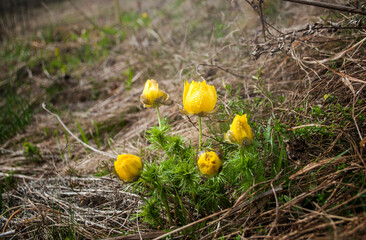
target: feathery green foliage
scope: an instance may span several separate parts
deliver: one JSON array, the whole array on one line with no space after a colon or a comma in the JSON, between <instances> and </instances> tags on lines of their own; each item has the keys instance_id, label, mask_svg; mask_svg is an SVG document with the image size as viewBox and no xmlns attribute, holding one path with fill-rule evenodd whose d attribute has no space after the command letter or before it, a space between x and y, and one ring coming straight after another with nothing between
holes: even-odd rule
<instances>
[{"instance_id":1,"label":"feathery green foliage","mask_svg":"<svg viewBox=\"0 0 366 240\"><path fill-rule=\"evenodd\" d=\"M258 150L260 143L256 142L247 147L240 147L235 145L223 144L219 150L223 153L222 159L224 162L223 171L216 176L208 178L201 176L196 165L197 150L179 135L173 135L169 124L163 119L161 127L155 126L146 131L146 138L150 143L149 149L155 152L150 162L146 163L140 179L135 185L143 197L145 204L142 208L141 217L153 226L182 225L194 220L194 216L201 215L208 215L220 209L230 207L234 200L242 193L256 183L265 180L264 167L264 163L260 159Z\"/></svg>"}]
</instances>

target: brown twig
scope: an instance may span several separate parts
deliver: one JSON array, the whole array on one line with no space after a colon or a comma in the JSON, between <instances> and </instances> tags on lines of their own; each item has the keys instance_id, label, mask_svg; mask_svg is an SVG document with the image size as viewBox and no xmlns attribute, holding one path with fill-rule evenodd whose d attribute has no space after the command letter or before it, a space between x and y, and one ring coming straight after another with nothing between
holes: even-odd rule
<instances>
[{"instance_id":1,"label":"brown twig","mask_svg":"<svg viewBox=\"0 0 366 240\"><path fill-rule=\"evenodd\" d=\"M259 8L259 14L262 26L262 32L265 43L266 41L266 30L264 17L263 12L262 6L263 2L263 0L259 0L258 4Z\"/></svg>"},{"instance_id":2,"label":"brown twig","mask_svg":"<svg viewBox=\"0 0 366 240\"><path fill-rule=\"evenodd\" d=\"M202 63L198 65L197 68L200 66L214 67L215 68L219 69L232 75L239 78L244 78L248 77L244 75L239 75L228 70L218 65L208 64L204 64ZM199 74L200 76L202 75L200 74Z\"/></svg>"},{"instance_id":3,"label":"brown twig","mask_svg":"<svg viewBox=\"0 0 366 240\"><path fill-rule=\"evenodd\" d=\"M5 233L5 231L11 219L17 214L23 211L23 210L24 209L20 208L16 210L8 219L4 227L2 232Z\"/></svg>"},{"instance_id":4,"label":"brown twig","mask_svg":"<svg viewBox=\"0 0 366 240\"><path fill-rule=\"evenodd\" d=\"M364 15L366 15L366 12L360 9L355 8L337 4L331 3L327 3L318 1L310 0L284 0L284 1L302 4L320 7L335 10L342 11L346 12L359 14Z\"/></svg>"}]
</instances>

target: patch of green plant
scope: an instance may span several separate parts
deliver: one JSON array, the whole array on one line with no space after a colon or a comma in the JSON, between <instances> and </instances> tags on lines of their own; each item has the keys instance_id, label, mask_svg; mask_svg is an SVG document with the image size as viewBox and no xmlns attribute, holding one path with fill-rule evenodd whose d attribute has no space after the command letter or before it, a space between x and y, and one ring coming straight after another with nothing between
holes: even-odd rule
<instances>
[{"instance_id":1,"label":"patch of green plant","mask_svg":"<svg viewBox=\"0 0 366 240\"><path fill-rule=\"evenodd\" d=\"M348 106L344 106L336 102L337 97L330 95L324 95L324 105L314 105L310 107L304 106L299 106L294 109L298 114L295 118L295 126L305 126L296 129L292 131L293 134L305 138L311 138L315 135L327 137L334 137L337 129L343 128L349 121L353 121L352 114L352 107ZM361 113L357 116L362 119L365 114ZM301 115L310 116L305 118L304 117L300 117Z\"/></svg>"},{"instance_id":2,"label":"patch of green plant","mask_svg":"<svg viewBox=\"0 0 366 240\"><path fill-rule=\"evenodd\" d=\"M34 163L42 162L43 160L42 156L38 148L33 144L29 142L26 142L22 145L24 146L24 150L23 153L24 157Z\"/></svg>"},{"instance_id":3,"label":"patch of green plant","mask_svg":"<svg viewBox=\"0 0 366 240\"><path fill-rule=\"evenodd\" d=\"M16 187L17 183L17 179L13 176L14 172L8 172L6 176L5 174L3 181L0 181L0 215L2 215L6 210L9 203L10 202L6 202L2 197L2 194Z\"/></svg>"},{"instance_id":4,"label":"patch of green plant","mask_svg":"<svg viewBox=\"0 0 366 240\"><path fill-rule=\"evenodd\" d=\"M110 172L110 171L108 167L102 167L100 168L99 168L98 172L93 175L96 177L101 177L106 176L111 173Z\"/></svg>"},{"instance_id":5,"label":"patch of green plant","mask_svg":"<svg viewBox=\"0 0 366 240\"><path fill-rule=\"evenodd\" d=\"M3 181L0 182L0 215L4 213L6 211L7 205L8 203L4 201L3 197L2 199L2 194L16 187L17 183L17 179L13 176L14 172L8 172L6 176L5 174Z\"/></svg>"},{"instance_id":6,"label":"patch of green plant","mask_svg":"<svg viewBox=\"0 0 366 240\"><path fill-rule=\"evenodd\" d=\"M66 222L58 224L52 224L48 226L45 227L42 232L45 236L46 235L47 239L63 239L74 240L81 239L78 232L77 231L76 226L77 228L77 223L74 218L74 213L71 207L70 207L68 211L69 216L68 217ZM55 219L61 219L61 217L59 216L55 216L53 211L52 215L53 214L52 218ZM33 239L38 239L39 235L35 235ZM60 211L54 211L60 213L61 209L58 210Z\"/></svg>"},{"instance_id":7,"label":"patch of green plant","mask_svg":"<svg viewBox=\"0 0 366 240\"><path fill-rule=\"evenodd\" d=\"M131 67L129 67L130 68L122 73L122 74L125 78L126 77L125 83L126 89L127 90L129 91L131 88L133 75L134 75Z\"/></svg>"},{"instance_id":8,"label":"patch of green plant","mask_svg":"<svg viewBox=\"0 0 366 240\"><path fill-rule=\"evenodd\" d=\"M0 65L4 64L5 65L9 67L9 70L13 70L17 65L17 63L30 61L28 60L32 57L32 53L30 45L25 42L27 41L21 40L6 40L1 44L0 53L1 62Z\"/></svg>"},{"instance_id":9,"label":"patch of green plant","mask_svg":"<svg viewBox=\"0 0 366 240\"><path fill-rule=\"evenodd\" d=\"M47 44L57 42L66 42L68 37L66 36L68 35L67 32L53 25L47 25L43 27L40 32L39 37L42 40Z\"/></svg>"},{"instance_id":10,"label":"patch of green plant","mask_svg":"<svg viewBox=\"0 0 366 240\"><path fill-rule=\"evenodd\" d=\"M112 119L111 121L107 122L101 122L93 121L94 129L93 131L89 131L84 133L86 139L93 139L98 148L100 148L101 147L103 142L106 142L106 138L107 139L117 132L124 128L128 122L125 119L123 115L119 115L117 119Z\"/></svg>"},{"instance_id":11,"label":"patch of green plant","mask_svg":"<svg viewBox=\"0 0 366 240\"><path fill-rule=\"evenodd\" d=\"M13 90L10 86L5 88L3 101L0 104L0 143L4 142L18 133L22 132L25 127L30 123L32 115L32 110L28 100L26 96L17 95L14 89Z\"/></svg>"},{"instance_id":12,"label":"patch of green plant","mask_svg":"<svg viewBox=\"0 0 366 240\"><path fill-rule=\"evenodd\" d=\"M263 14L265 18L269 18L272 21L276 19L282 13L281 8L283 6L283 2L279 0L269 0L264 3L263 10Z\"/></svg>"},{"instance_id":13,"label":"patch of green plant","mask_svg":"<svg viewBox=\"0 0 366 240\"><path fill-rule=\"evenodd\" d=\"M81 135L82 139L84 143L88 144L88 139L84 133L83 128L82 130L81 126L77 120L76 119L76 124Z\"/></svg>"},{"instance_id":14,"label":"patch of green plant","mask_svg":"<svg viewBox=\"0 0 366 240\"><path fill-rule=\"evenodd\" d=\"M16 187L17 183L17 179L13 176L14 172L7 172L7 174L8 175L4 176L4 179L2 183L0 183L0 187L1 186L3 191L7 191L11 189L12 188Z\"/></svg>"},{"instance_id":15,"label":"patch of green plant","mask_svg":"<svg viewBox=\"0 0 366 240\"><path fill-rule=\"evenodd\" d=\"M100 138L98 124L94 119L93 122L95 130L95 134L93 134L93 138L99 149L101 147Z\"/></svg>"},{"instance_id":16,"label":"patch of green plant","mask_svg":"<svg viewBox=\"0 0 366 240\"><path fill-rule=\"evenodd\" d=\"M138 30L142 28L144 26L148 26L151 20L148 14L146 13L141 14L138 12L122 12L120 15L120 24L124 25L123 26L133 30Z\"/></svg>"},{"instance_id":17,"label":"patch of green plant","mask_svg":"<svg viewBox=\"0 0 366 240\"><path fill-rule=\"evenodd\" d=\"M225 25L222 21L218 20L216 20L214 24L215 35L217 38L221 38L226 36L228 33L228 28L229 30L228 26Z\"/></svg>"},{"instance_id":18,"label":"patch of green plant","mask_svg":"<svg viewBox=\"0 0 366 240\"><path fill-rule=\"evenodd\" d=\"M71 49L67 48L45 48L41 51L39 51L37 61L42 63L43 69L45 71L52 75L59 73L63 75L76 69L82 63L93 63L97 60L108 55L109 51L116 43L116 39L123 41L126 35L124 31L120 31L116 28L112 27L105 27L100 30L96 30L84 29L79 33L71 31L65 31L53 26L54 27L45 27L45 35L41 34L40 38L45 41L46 45L56 42L64 42L62 43L74 42L79 43L77 47ZM31 65L37 65L34 61ZM36 36L34 40L38 40Z\"/></svg>"},{"instance_id":19,"label":"patch of green plant","mask_svg":"<svg viewBox=\"0 0 366 240\"><path fill-rule=\"evenodd\" d=\"M140 178L135 184L135 188L142 194L145 204L142 208L140 216L154 227L164 227L168 224L183 225L192 221L192 216L196 214L208 215L220 209L230 207L233 203L232 201L254 184L265 180L266 176L264 173L264 162L260 160L260 155L258 151L259 142L253 142L250 146L244 147L240 147L228 144L222 144L221 148L215 149L222 153L221 158L224 162L223 169L218 175L210 177L201 175L196 164L197 150L189 143L180 136L171 134L170 125L164 120L161 126L155 126L146 131L146 139L150 142L149 149L155 153L151 161L145 164L144 169ZM207 145L212 145L209 139Z\"/></svg>"}]
</instances>

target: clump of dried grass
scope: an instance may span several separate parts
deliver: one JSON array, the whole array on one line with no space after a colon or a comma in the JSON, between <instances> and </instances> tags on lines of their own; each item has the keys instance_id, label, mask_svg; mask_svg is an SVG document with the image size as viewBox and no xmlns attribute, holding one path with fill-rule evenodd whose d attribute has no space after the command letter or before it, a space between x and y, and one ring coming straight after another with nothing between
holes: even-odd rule
<instances>
[{"instance_id":1,"label":"clump of dried grass","mask_svg":"<svg viewBox=\"0 0 366 240\"><path fill-rule=\"evenodd\" d=\"M95 238L105 238L112 234L128 234L135 231L136 223L133 219L137 213L138 207L142 202L139 196L128 192L128 188L121 188L120 182L112 178L108 177L99 178L91 177L86 178L73 176L68 177L60 176L49 178L45 181L43 177L36 178L23 175L14 175L18 180L20 186L15 190L9 191L3 194L4 201L9 203L9 208L7 212L12 213L9 218L2 217L2 233L10 229L16 229L15 236L20 239L25 239L37 236L38 238L47 239L59 238L61 233L65 231L66 236L70 237L94 239ZM140 224L140 230L144 231L146 226Z\"/></svg>"},{"instance_id":2,"label":"clump of dried grass","mask_svg":"<svg viewBox=\"0 0 366 240\"><path fill-rule=\"evenodd\" d=\"M319 145L319 136L301 141L305 146L296 162L291 163L290 170L282 172L273 180L256 185L240 197L232 208L223 210L173 231L180 234L187 229L201 239L242 237L247 238L303 239L316 238L355 238L365 235L365 187L365 181L360 181L365 174L364 149L359 148L359 143L364 136L366 129L365 123L357 120L356 116L365 111L365 64L363 59L365 32L357 27L348 36L341 27L334 33L335 26L312 25L271 39L266 44L258 45L253 53L263 67L265 86L273 95L286 95L286 101L278 105L258 109L254 117L275 115L292 130L296 125L295 116L313 119L313 124L318 124L318 120L310 114L296 113L296 107L306 102L309 109L313 106L324 103L323 98L325 94L337 96L339 104L353 106L353 120L343 126L340 122L344 116L340 113L331 120L336 120L335 136ZM180 46L175 38L159 34L166 26L150 34L137 34L131 41L133 46L121 44L114 51L129 51L131 55L113 55L93 71L89 70L81 75L84 80L92 76L100 82L115 77L128 66L134 66L138 73L133 81L135 88L127 92L123 85L110 89L109 97L97 102L86 113L81 109L91 103L82 104L73 112L84 126L91 127L90 117L105 123L123 113L128 124L113 137L117 152L127 150L138 153L147 144L143 139L143 131L156 122L155 113L148 110L133 111L133 106L138 105L138 97L142 90L144 81L154 69L159 69L154 76L164 80L160 82L170 94L180 100L180 80L197 76L196 71L209 78L217 85L221 85L221 78L234 86L242 85L245 89L239 93L249 99L261 95L254 92L255 87L251 77L258 68L251 65L243 52L248 51L239 40L240 35L228 34L225 41L212 41L210 46L199 41L199 29L189 37L177 28L170 33L186 39ZM11 202L12 215L1 222L4 231L16 228L16 237L27 238L34 234L58 232L63 227L71 228L76 235L83 238L106 238L112 235L137 231L142 236L151 229L131 217L137 212L140 198L121 189L121 184L109 177L99 178L65 177L49 178L14 175L20 179L18 189L4 193L4 200ZM175 120L173 127L175 133L195 138L196 132L191 124L181 118L174 108L162 108L168 117ZM78 146L72 147L84 162L93 157ZM162 55L152 61L150 55L155 51ZM351 149L345 154L337 157L340 152L346 146ZM53 118L43 117L48 126ZM86 166L80 166L75 169L81 172ZM160 236L164 233L158 232L149 237ZM195 51L188 47L188 43L194 45ZM359 100L363 100L363 104L355 105ZM208 51L208 55L196 53ZM94 162L100 162L101 158L95 158ZM67 170L70 165L62 165ZM289 150L299 152L298 148ZM96 171L93 166L89 172ZM168 19L158 19L163 22ZM202 227L201 222L207 223ZM275 55L282 51L282 55Z\"/></svg>"}]
</instances>

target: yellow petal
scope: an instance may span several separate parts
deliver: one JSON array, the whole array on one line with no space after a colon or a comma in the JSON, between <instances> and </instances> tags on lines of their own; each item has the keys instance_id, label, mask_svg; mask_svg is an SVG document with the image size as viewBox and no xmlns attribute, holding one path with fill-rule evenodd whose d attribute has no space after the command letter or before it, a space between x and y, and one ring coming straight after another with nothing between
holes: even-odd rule
<instances>
[{"instance_id":1,"label":"yellow petal","mask_svg":"<svg viewBox=\"0 0 366 240\"><path fill-rule=\"evenodd\" d=\"M184 86L183 99L183 103L184 103L188 92L190 87L190 83L189 85L188 81L185 81Z\"/></svg>"},{"instance_id":2,"label":"yellow petal","mask_svg":"<svg viewBox=\"0 0 366 240\"><path fill-rule=\"evenodd\" d=\"M215 87L210 85L207 85L205 81L203 82L203 86L205 94L205 99L202 103L201 106L201 110L204 112L211 112L215 107L217 101L217 97Z\"/></svg>"},{"instance_id":3,"label":"yellow petal","mask_svg":"<svg viewBox=\"0 0 366 240\"><path fill-rule=\"evenodd\" d=\"M222 162L221 160L215 152L211 151L212 152L205 152L199 156L197 163L199 169L202 174L211 176L216 174L220 171L222 166Z\"/></svg>"},{"instance_id":4,"label":"yellow petal","mask_svg":"<svg viewBox=\"0 0 366 240\"><path fill-rule=\"evenodd\" d=\"M198 114L202 112L209 112L213 110L216 104L217 98L216 91L214 87L215 86L207 85L205 81L199 82L192 81L192 82L189 86L186 82L183 97L183 103L184 109L188 112L192 114Z\"/></svg>"},{"instance_id":5,"label":"yellow petal","mask_svg":"<svg viewBox=\"0 0 366 240\"><path fill-rule=\"evenodd\" d=\"M147 96L148 94L148 92L151 86L151 81L149 80L147 80L145 84L144 90L143 91L143 95Z\"/></svg>"},{"instance_id":6,"label":"yellow petal","mask_svg":"<svg viewBox=\"0 0 366 240\"><path fill-rule=\"evenodd\" d=\"M202 91L198 82L192 81L192 82L186 95L184 103L184 107L186 111L192 114L196 114L200 112L201 111L199 111L202 99Z\"/></svg>"},{"instance_id":7,"label":"yellow petal","mask_svg":"<svg viewBox=\"0 0 366 240\"><path fill-rule=\"evenodd\" d=\"M163 91L159 89L159 85L158 84L155 80L151 79L150 79L146 81L144 90L143 91L144 98L145 98L147 102L143 103L145 104L145 106L149 107L154 105L156 100L162 97L166 100L168 95Z\"/></svg>"},{"instance_id":8,"label":"yellow petal","mask_svg":"<svg viewBox=\"0 0 366 240\"><path fill-rule=\"evenodd\" d=\"M128 154L121 154L123 155L118 155L117 159L114 163L114 166L119 178L125 182L132 182L138 179L138 178L141 174L142 168L142 161L140 157L134 155Z\"/></svg>"},{"instance_id":9,"label":"yellow petal","mask_svg":"<svg viewBox=\"0 0 366 240\"><path fill-rule=\"evenodd\" d=\"M147 97L149 101L153 103L155 99L159 97L159 88L158 83L154 80L150 80L151 84L148 90L148 92Z\"/></svg>"},{"instance_id":10,"label":"yellow petal","mask_svg":"<svg viewBox=\"0 0 366 240\"><path fill-rule=\"evenodd\" d=\"M251 141L253 139L254 135L247 121L247 118L245 113L243 116L237 115L236 116L233 121L230 127L230 129L232 132L237 143L241 144L243 140L249 139L247 140Z\"/></svg>"}]
</instances>

